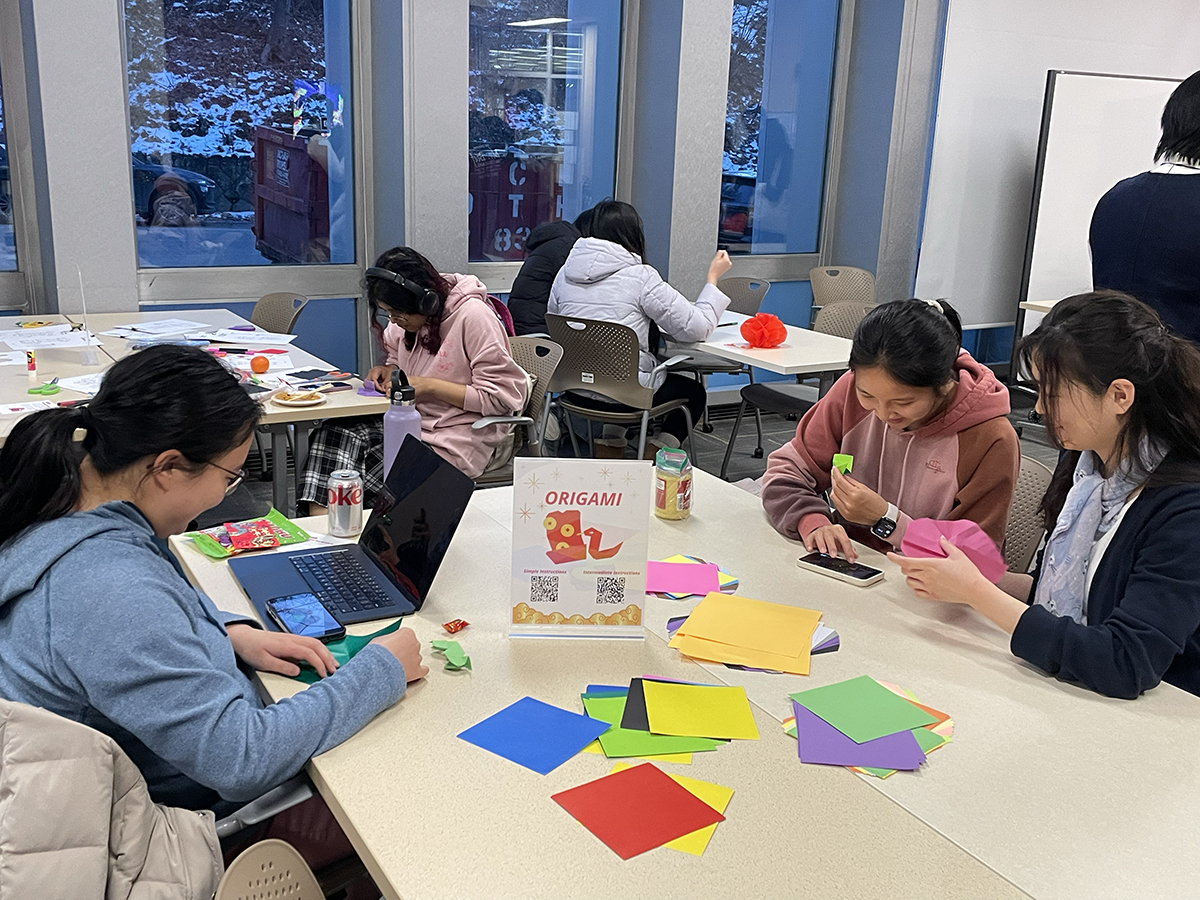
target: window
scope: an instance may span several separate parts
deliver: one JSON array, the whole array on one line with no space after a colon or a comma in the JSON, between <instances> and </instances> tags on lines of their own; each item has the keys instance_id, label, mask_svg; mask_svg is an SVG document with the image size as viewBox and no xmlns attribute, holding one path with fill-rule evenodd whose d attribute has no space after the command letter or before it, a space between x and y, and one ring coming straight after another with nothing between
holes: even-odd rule
<instances>
[{"instance_id":1,"label":"window","mask_svg":"<svg viewBox=\"0 0 1200 900\"><path fill-rule=\"evenodd\" d=\"M546 221L572 218L614 192L621 3L611 0L472 0L470 11L470 72L468 106L470 147L469 258L473 261L521 260L524 255L524 240L533 228Z\"/></svg>"},{"instance_id":2,"label":"window","mask_svg":"<svg viewBox=\"0 0 1200 900\"><path fill-rule=\"evenodd\" d=\"M13 209L8 150L8 140L5 123L3 100L3 86L0 82L0 271L15 271L17 267L17 259L13 218Z\"/></svg>"},{"instance_id":3,"label":"window","mask_svg":"<svg viewBox=\"0 0 1200 900\"><path fill-rule=\"evenodd\" d=\"M140 267L307 265L355 262L354 233L349 0L125 0L133 201Z\"/></svg>"},{"instance_id":4,"label":"window","mask_svg":"<svg viewBox=\"0 0 1200 900\"><path fill-rule=\"evenodd\" d=\"M821 207L831 103L832 80L839 0L734 0L718 243L732 253L816 253L819 249Z\"/></svg>"}]
</instances>

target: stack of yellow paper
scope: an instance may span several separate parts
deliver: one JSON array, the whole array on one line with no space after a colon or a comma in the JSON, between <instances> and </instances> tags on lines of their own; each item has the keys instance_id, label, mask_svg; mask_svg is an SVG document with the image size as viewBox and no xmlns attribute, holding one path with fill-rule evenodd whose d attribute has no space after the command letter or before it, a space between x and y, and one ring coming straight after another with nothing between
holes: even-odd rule
<instances>
[{"instance_id":1,"label":"stack of yellow paper","mask_svg":"<svg viewBox=\"0 0 1200 900\"><path fill-rule=\"evenodd\" d=\"M697 660L739 665L803 675L809 675L812 636L822 617L822 612L714 592L698 604L667 645Z\"/></svg>"}]
</instances>

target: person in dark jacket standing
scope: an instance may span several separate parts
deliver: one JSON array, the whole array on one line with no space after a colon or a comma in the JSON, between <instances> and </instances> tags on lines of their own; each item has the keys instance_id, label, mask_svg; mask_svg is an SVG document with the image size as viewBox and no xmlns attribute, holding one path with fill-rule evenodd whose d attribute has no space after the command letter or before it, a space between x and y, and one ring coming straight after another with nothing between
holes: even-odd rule
<instances>
[{"instance_id":1,"label":"person in dark jacket standing","mask_svg":"<svg viewBox=\"0 0 1200 900\"><path fill-rule=\"evenodd\" d=\"M508 306L513 317L516 336L546 333L545 315L551 286L577 240L590 235L590 226L593 210L589 209L580 214L574 222L560 221L547 222L535 227L526 242L527 257L509 292Z\"/></svg>"},{"instance_id":2,"label":"person in dark jacket standing","mask_svg":"<svg viewBox=\"0 0 1200 900\"><path fill-rule=\"evenodd\" d=\"M904 558L890 553L918 597L970 605L1011 634L1010 651L1049 674L1108 696L1133 699L1163 681L1200 696L1200 569L1195 560L1196 535L1200 533L1200 349L1168 330L1150 307L1125 294L1104 290L1061 300L1019 348L1020 363L1039 385L1038 412L1047 417L1048 430L1063 453L1042 505L1049 535L1035 575L1006 573L996 585L986 580L964 553L943 539L944 558Z\"/></svg>"},{"instance_id":3,"label":"person in dark jacket standing","mask_svg":"<svg viewBox=\"0 0 1200 900\"><path fill-rule=\"evenodd\" d=\"M1157 148L1154 169L1116 183L1098 202L1091 223L1089 241L1092 252L1093 288L1126 291L1152 306L1173 331L1200 345L1200 71L1180 83L1167 102L1162 113L1162 136Z\"/></svg>"}]
</instances>

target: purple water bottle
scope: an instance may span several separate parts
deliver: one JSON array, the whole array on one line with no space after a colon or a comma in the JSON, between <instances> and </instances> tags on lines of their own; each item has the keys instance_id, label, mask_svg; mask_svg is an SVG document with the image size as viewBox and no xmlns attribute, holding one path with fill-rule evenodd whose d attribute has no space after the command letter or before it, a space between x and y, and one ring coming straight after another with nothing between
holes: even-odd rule
<instances>
[{"instance_id":1,"label":"purple water bottle","mask_svg":"<svg viewBox=\"0 0 1200 900\"><path fill-rule=\"evenodd\" d=\"M411 435L419 441L421 437L421 416L415 405L415 389L409 384L406 374L400 369L395 369L392 374L391 386L389 391L390 407L384 415L384 447L383 470L385 479L406 435Z\"/></svg>"}]
</instances>

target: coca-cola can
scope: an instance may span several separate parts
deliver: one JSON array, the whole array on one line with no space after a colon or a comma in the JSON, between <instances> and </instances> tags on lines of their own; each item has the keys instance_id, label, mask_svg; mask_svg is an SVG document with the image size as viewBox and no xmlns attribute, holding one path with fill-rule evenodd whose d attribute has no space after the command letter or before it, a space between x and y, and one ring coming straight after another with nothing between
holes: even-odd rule
<instances>
[{"instance_id":1,"label":"coca-cola can","mask_svg":"<svg viewBox=\"0 0 1200 900\"><path fill-rule=\"evenodd\" d=\"M358 472L353 470L339 470L332 473L329 479L327 497L328 533L335 536L344 537L356 535L362 530L363 520L363 482Z\"/></svg>"}]
</instances>

